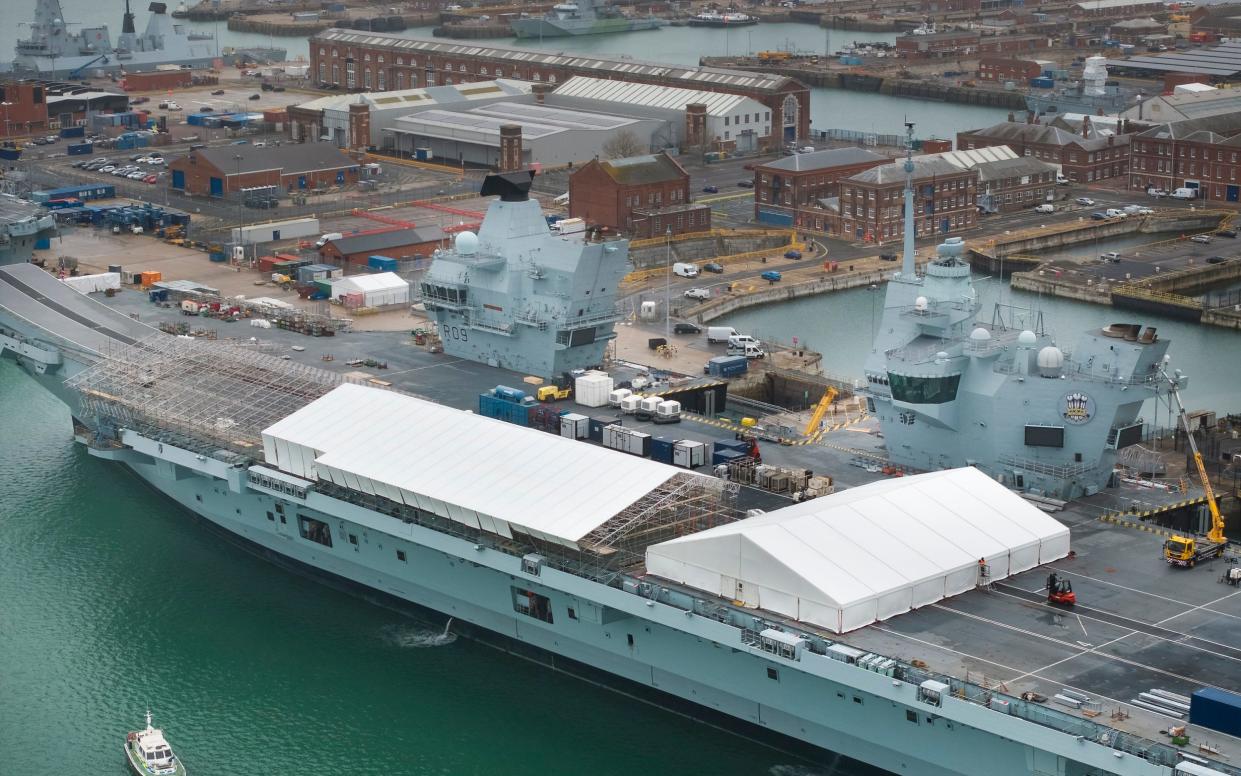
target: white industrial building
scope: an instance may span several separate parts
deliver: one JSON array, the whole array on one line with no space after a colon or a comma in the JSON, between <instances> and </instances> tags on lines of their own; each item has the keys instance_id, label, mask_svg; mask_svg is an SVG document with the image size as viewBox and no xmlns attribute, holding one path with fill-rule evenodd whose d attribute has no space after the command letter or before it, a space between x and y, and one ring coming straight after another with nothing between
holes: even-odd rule
<instances>
[{"instance_id":1,"label":"white industrial building","mask_svg":"<svg viewBox=\"0 0 1241 776\"><path fill-rule=\"evenodd\" d=\"M629 133L643 150L650 149L669 129L666 121L508 101L458 111L430 110L406 115L396 120L393 127L385 130L384 147L419 158L448 159L469 164L499 167L501 153L500 128L507 125L521 127L522 165L557 165L587 161L601 154L605 143L623 133Z\"/></svg>"},{"instance_id":2,"label":"white industrial building","mask_svg":"<svg viewBox=\"0 0 1241 776\"><path fill-rule=\"evenodd\" d=\"M985 561L990 580L998 580L1068 555L1069 529L982 472L971 467L876 482L648 547L646 554L647 572L717 595L843 633L973 589L980 584L980 559Z\"/></svg>"},{"instance_id":3,"label":"white industrial building","mask_svg":"<svg viewBox=\"0 0 1241 776\"><path fill-rule=\"evenodd\" d=\"M333 142L337 147L373 146L378 147L383 144L384 130L391 128L397 118L423 111L454 106L479 105L531 94L531 83L508 79L403 90L356 94L330 95L296 106L290 110L291 133L294 140ZM363 143L352 136L350 114L352 105L366 105L369 113L369 138Z\"/></svg>"},{"instance_id":4,"label":"white industrial building","mask_svg":"<svg viewBox=\"0 0 1241 776\"><path fill-rule=\"evenodd\" d=\"M772 124L770 109L761 102L741 95L581 76L576 76L567 80L546 97L546 104L560 107L662 119L669 124L671 135L660 138L664 147L681 147L686 143L687 123L686 118L687 106L697 104L705 106L705 139L736 143L737 151L751 151L770 140Z\"/></svg>"},{"instance_id":5,"label":"white industrial building","mask_svg":"<svg viewBox=\"0 0 1241 776\"><path fill-rule=\"evenodd\" d=\"M361 294L360 303L353 306L380 307L409 303L409 283L398 275L391 272L347 276L332 281L332 299L348 298L352 294Z\"/></svg>"}]
</instances>

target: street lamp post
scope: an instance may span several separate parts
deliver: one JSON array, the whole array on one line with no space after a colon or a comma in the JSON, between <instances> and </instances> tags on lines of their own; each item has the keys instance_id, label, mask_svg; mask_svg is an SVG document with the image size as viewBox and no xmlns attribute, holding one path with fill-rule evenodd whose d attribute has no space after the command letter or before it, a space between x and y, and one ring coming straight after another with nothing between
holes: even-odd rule
<instances>
[{"instance_id":1,"label":"street lamp post","mask_svg":"<svg viewBox=\"0 0 1241 776\"><path fill-rule=\"evenodd\" d=\"M237 175L236 179L237 183L237 189L236 193L238 200L238 242L242 248L242 260L245 256L244 250L245 246L244 233L244 213L243 209L244 203L240 185L241 179L241 168L242 154L234 154L234 160L236 164Z\"/></svg>"}]
</instances>

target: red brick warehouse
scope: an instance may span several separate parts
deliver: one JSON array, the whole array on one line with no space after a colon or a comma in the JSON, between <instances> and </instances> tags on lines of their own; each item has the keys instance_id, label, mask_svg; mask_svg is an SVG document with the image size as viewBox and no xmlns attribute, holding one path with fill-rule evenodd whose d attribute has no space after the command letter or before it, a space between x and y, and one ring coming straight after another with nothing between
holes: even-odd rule
<instances>
[{"instance_id":1,"label":"red brick warehouse","mask_svg":"<svg viewBox=\"0 0 1241 776\"><path fill-rule=\"evenodd\" d=\"M261 148L245 145L198 149L169 163L171 174L170 188L182 190L187 194L218 197L247 188L277 186L283 191L320 188L357 183L360 164L330 144L313 144Z\"/></svg>"},{"instance_id":2,"label":"red brick warehouse","mask_svg":"<svg viewBox=\"0 0 1241 776\"><path fill-rule=\"evenodd\" d=\"M556 84L576 75L687 88L748 96L769 107L776 122L772 137L789 141L810 137L810 93L808 87L791 78L777 74L748 72L707 67L689 67L594 55L580 57L521 48L463 45L457 42L408 38L390 34L331 29L310 38L311 77L318 83L338 86L347 91L387 91L506 78Z\"/></svg>"}]
</instances>

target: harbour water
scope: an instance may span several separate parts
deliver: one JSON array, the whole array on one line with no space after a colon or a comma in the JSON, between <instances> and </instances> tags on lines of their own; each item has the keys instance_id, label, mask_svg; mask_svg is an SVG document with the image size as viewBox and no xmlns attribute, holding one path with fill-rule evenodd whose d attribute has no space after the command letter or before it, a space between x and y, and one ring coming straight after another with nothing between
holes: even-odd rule
<instances>
[{"instance_id":1,"label":"harbour water","mask_svg":"<svg viewBox=\"0 0 1241 776\"><path fill-rule=\"evenodd\" d=\"M1235 387L1241 383L1241 361L1235 357L1241 345L1241 333L1155 316L1012 290L992 280L974 281L982 303L980 319L989 323L996 302L1030 311L1042 310L1045 329L1066 349L1072 349L1083 331L1117 322L1136 322L1157 327L1159 336L1173 340L1169 351L1173 368L1181 368L1191 377L1183 395L1189 409L1208 409L1220 412L1241 412L1241 395ZM850 379L862 379L864 362L883 312L884 288L865 288L739 311L720 321L760 338L768 337L785 343L796 341L822 353L825 372ZM1158 425L1168 425L1165 407L1158 410ZM1147 406L1146 421L1155 423L1154 406Z\"/></svg>"},{"instance_id":2,"label":"harbour water","mask_svg":"<svg viewBox=\"0 0 1241 776\"><path fill-rule=\"evenodd\" d=\"M0 404L6 421L0 451L0 661L0 773L18 776L55 771L103 776L123 774L122 739L150 707L192 774L239 776L261 769L308 776L350 774L558 776L711 774L722 776L874 776L871 768L809 766L786 754L483 646L270 564L221 539L121 468L89 457L70 440L66 409L7 360L0 361Z\"/></svg>"},{"instance_id":3,"label":"harbour water","mask_svg":"<svg viewBox=\"0 0 1241 776\"><path fill-rule=\"evenodd\" d=\"M778 48L822 55L844 48L853 42L893 41L896 34L831 30L804 24L774 23L732 29L716 28L665 27L658 30L618 35L601 35L567 38L518 40L514 38L477 41L478 45L517 46L566 53L587 52L695 66L702 56L740 55ZM883 134L903 134L906 119L917 121L917 137L954 138L956 132L1002 121L1008 113L1002 109L949 104L859 92L813 88L811 99L812 129L845 129ZM287 48L289 59L309 57L307 39L228 31L226 23L178 21L198 31L215 33L221 49L227 46L275 46ZM122 3L118 0L60 0L67 20L87 25L106 24L118 35ZM0 56L11 59L15 39L26 32L23 27L13 24L0 26ZM34 0L7 0L6 9L15 21L33 18ZM400 34L410 37L431 38L431 27L412 28ZM140 29L145 23L145 12L135 6Z\"/></svg>"}]
</instances>

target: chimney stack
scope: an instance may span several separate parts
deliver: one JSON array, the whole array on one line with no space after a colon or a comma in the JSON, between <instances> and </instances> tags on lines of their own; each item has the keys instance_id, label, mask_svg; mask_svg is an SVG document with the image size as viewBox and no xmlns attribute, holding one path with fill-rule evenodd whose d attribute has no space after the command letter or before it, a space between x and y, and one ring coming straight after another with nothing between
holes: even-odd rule
<instances>
[{"instance_id":1,"label":"chimney stack","mask_svg":"<svg viewBox=\"0 0 1241 776\"><path fill-rule=\"evenodd\" d=\"M523 149L522 126L513 124L500 125L499 131L500 135L500 148L499 171L503 173L520 170L524 167L523 160Z\"/></svg>"},{"instance_id":2,"label":"chimney stack","mask_svg":"<svg viewBox=\"0 0 1241 776\"><path fill-rule=\"evenodd\" d=\"M1091 126L1089 116L1083 116L1082 120L1081 129L1081 136L1084 138L1089 138Z\"/></svg>"},{"instance_id":3,"label":"chimney stack","mask_svg":"<svg viewBox=\"0 0 1241 776\"><path fill-rule=\"evenodd\" d=\"M541 105L545 103L546 94L554 90L554 86L552 84L544 83L534 83L531 87L531 91L535 98L537 104Z\"/></svg>"}]
</instances>

